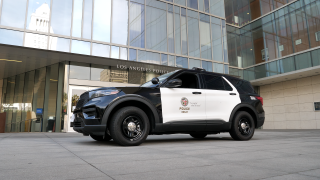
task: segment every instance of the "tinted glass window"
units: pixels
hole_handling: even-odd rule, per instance
[[[230,91],[234,90],[233,89],[228,82],[226,82],[223,78],[224,87],[225,85],[225,90]]]
[[[222,78],[220,76],[216,76],[203,74],[202,76],[206,87],[206,89],[219,90],[225,90],[224,84]]]
[[[245,81],[238,79],[227,77],[228,81],[234,85],[237,89],[239,93],[243,94],[244,93],[254,93],[255,95],[255,92],[253,88],[249,82],[247,81]]]

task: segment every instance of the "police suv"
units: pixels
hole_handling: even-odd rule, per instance
[[[209,134],[215,134],[228,131],[233,139],[242,141],[249,140],[253,137],[255,129],[262,126],[264,122],[265,116],[263,108],[263,98],[258,95],[248,81],[243,80],[230,76],[222,74],[207,72],[199,67],[192,70],[179,70],[165,74],[146,83],[139,87],[110,87],[102,88],[86,92],[81,95],[74,112],[74,118],[73,129],[78,132],[86,136],[90,135],[94,140],[101,141],[108,141],[112,139],[117,143],[124,146],[138,145],[145,141],[148,135],[157,134],[167,134],[182,133],[189,134],[195,138],[204,138]]]

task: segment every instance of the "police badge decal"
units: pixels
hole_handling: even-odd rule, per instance
[[[184,97],[181,99],[181,102],[182,106],[187,106],[189,103],[188,99]]]

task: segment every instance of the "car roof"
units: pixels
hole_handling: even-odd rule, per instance
[[[210,72],[203,70],[195,70],[187,69],[183,69],[180,71],[178,72],[189,72],[198,73],[209,74],[214,75],[227,77],[234,78],[245,81],[247,80],[244,80],[238,77],[241,77],[239,76],[235,76],[227,74],[218,73],[214,72]]]

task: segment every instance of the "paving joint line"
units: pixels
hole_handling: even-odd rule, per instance
[[[294,172],[283,175],[277,176],[273,176],[265,178],[258,179],[256,180],[261,180],[275,177],[279,177],[287,175],[296,174],[310,177],[314,177],[318,178],[320,177],[308,175],[302,174],[298,174],[301,172],[305,172],[313,170],[316,170],[320,168],[315,168],[317,169],[311,169],[302,171]]]
[[[96,167],[92,164],[83,159],[68,149],[66,148],[58,142],[53,139],[45,134],[44,135],[56,143],[60,146],[62,147],[71,153],[75,156],[77,157],[86,163],[94,168],[107,176],[112,179],[115,180],[114,178],[104,172],[98,168]]]

